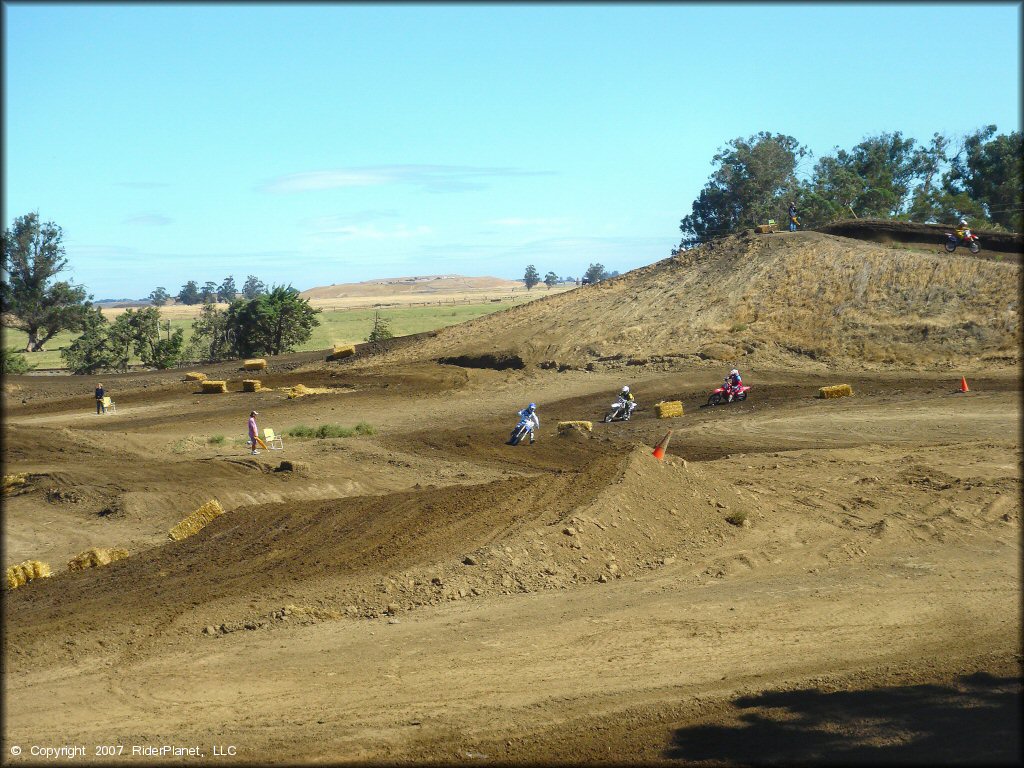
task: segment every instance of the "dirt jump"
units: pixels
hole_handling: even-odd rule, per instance
[[[6,589],[4,604],[5,759],[8,764],[180,762],[185,763],[718,764],[1011,763],[1020,760],[1021,626],[1020,264],[922,248],[906,250],[823,232],[734,235],[620,276],[458,325],[328,362],[323,352],[280,356],[255,373],[232,361],[194,369],[227,383],[227,393],[206,394],[180,370],[102,375],[117,413],[95,414],[90,379],[73,376],[11,376],[4,378],[4,566],[39,561],[52,572]],[[752,389],[744,401],[708,407],[708,395],[735,366]],[[282,447],[250,455],[245,422],[251,410],[282,438]],[[535,444],[505,445],[518,412],[534,401],[541,424]],[[628,422],[600,423],[610,403],[626,383],[640,404]],[[213,500],[219,504],[177,541],[168,532]],[[90,549],[127,553],[105,564],[69,566]],[[681,401],[683,415],[659,419],[657,402]],[[848,397],[819,397],[822,387],[849,384]],[[661,460],[652,451],[671,428],[672,437]],[[243,392],[242,380],[260,378],[259,391]]]

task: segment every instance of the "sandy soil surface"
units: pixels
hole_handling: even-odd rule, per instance
[[[32,473],[27,489],[5,499],[5,552],[8,564],[35,557],[53,564],[57,575],[6,593],[6,701],[5,729],[5,745],[87,745],[149,745],[235,746],[237,762],[348,761],[740,761],[898,760],[1015,753],[1020,661],[1020,390],[1015,376],[986,377],[962,395],[948,375],[833,372],[828,380],[853,382],[854,398],[816,400],[813,379],[786,370],[751,373],[754,395],[744,403],[703,409],[705,371],[657,373],[632,380],[643,407],[629,423],[595,424],[591,434],[557,434],[557,420],[598,419],[622,377],[615,373],[486,371],[425,364],[390,378],[385,370],[348,377],[336,393],[288,400],[280,390],[291,379],[311,386],[339,384],[331,375],[281,374],[274,392],[197,397],[170,372],[125,399],[117,414],[95,416],[87,400],[16,404],[5,415],[6,470]],[[210,434],[241,436],[251,406],[267,425],[370,422],[377,435],[334,440],[285,440],[285,449],[250,457],[242,445],[209,445]],[[525,391],[542,404],[538,444],[513,448],[502,443]],[[229,510],[192,538],[169,543],[169,527],[211,497]],[[104,568],[70,573],[61,564],[90,546],[126,547],[132,556]],[[659,421],[653,401],[682,398],[685,416]],[[674,429],[665,462],[650,453],[670,425]],[[308,465],[303,474],[276,471],[282,457]],[[985,709],[984,728],[944,727],[976,716]],[[44,381],[53,390],[77,380]],[[741,526],[725,518],[746,512]]]
[[[589,358],[595,365],[480,367],[509,337],[481,333],[475,345],[464,327],[437,333],[392,352],[325,364],[321,353],[271,359],[261,393],[237,392],[238,361],[205,369],[232,382],[228,394],[201,395],[175,371],[103,376],[118,413],[98,416],[81,377],[10,377],[4,381],[4,473],[27,472],[29,482],[4,497],[4,564],[43,559],[55,573],[4,593],[4,752],[7,764],[53,764],[30,749],[84,747],[80,762],[157,762],[134,748],[195,747],[202,757],[164,757],[179,763],[720,764],[1011,764],[1021,759],[1021,386],[1018,365],[983,356],[1004,344],[997,337],[954,359],[958,368],[871,364],[756,350],[743,359],[748,401],[705,407],[724,362],[695,355]],[[296,425],[369,423],[376,433],[332,440],[284,438],[284,448],[252,456],[241,442],[249,410],[280,433]],[[212,498],[227,512],[184,541],[169,541],[169,528]],[[517,409],[536,400],[542,425],[535,445],[505,446]],[[108,566],[72,572],[64,564],[88,547],[124,547],[131,555]],[[632,386],[641,407],[628,423],[599,422],[623,383]],[[604,341],[634,321],[605,307]],[[854,397],[819,400],[819,386],[850,383]],[[685,415],[658,420],[654,403],[679,399]],[[285,388],[298,383],[329,391],[289,400]],[[441,364],[434,359],[465,349],[474,365]],[[557,430],[559,420],[593,421],[593,431]],[[571,351],[572,324],[550,349]],[[671,428],[665,460],[651,452]],[[593,292],[562,297],[567,312]],[[962,369],[971,391],[958,392]]]

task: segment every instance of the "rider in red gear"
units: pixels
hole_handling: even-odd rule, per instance
[[[727,399],[731,402],[734,396],[740,393],[742,384],[742,380],[738,370],[733,368],[725,379],[725,391],[727,395]]]

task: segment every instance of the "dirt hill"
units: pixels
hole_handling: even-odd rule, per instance
[[[1020,264],[943,252],[888,246],[816,232],[760,234],[746,233],[721,239],[606,281],[542,299],[499,314],[442,330],[417,346],[395,353],[409,358],[442,359],[472,367],[516,368],[531,365],[578,368],[619,360],[635,365],[670,358],[707,359],[725,363],[810,364],[940,367],[972,360],[998,365],[1017,363],[1021,338],[1019,307]]]
[[[422,294],[426,295],[502,291],[510,291],[515,288],[523,288],[523,282],[493,277],[469,277],[457,275],[442,275],[438,276],[419,276],[390,278],[310,288],[300,294],[305,299],[331,299],[357,297],[392,296],[406,294]]]

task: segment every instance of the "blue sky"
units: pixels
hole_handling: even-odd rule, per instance
[[[184,282],[256,275],[268,283],[289,283],[300,289],[384,277],[454,273],[520,278],[527,264],[562,275],[581,275],[592,261],[622,272],[664,258],[679,241],[678,225],[712,172],[711,156],[729,140],[763,131],[793,135],[817,156],[888,130],[926,142],[935,131],[957,136],[994,122],[1002,133],[1020,129],[1020,4],[537,4],[529,5],[349,4],[72,4],[4,3],[4,227],[31,210],[61,225],[72,278],[99,298],[142,297],[159,285],[176,294]]]

